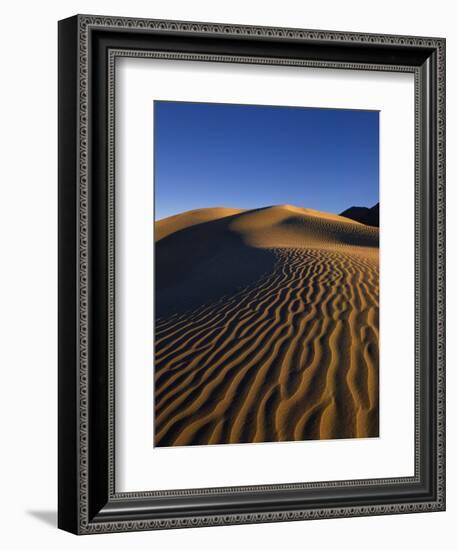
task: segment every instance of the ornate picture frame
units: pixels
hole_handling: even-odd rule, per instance
[[[59,22],[59,503],[58,522],[61,529],[80,534],[344,517],[445,510],[445,289],[444,257],[445,161],[445,39],[435,38],[231,25],[221,24],[77,15]],[[114,123],[115,61],[120,57],[192,60],[375,71],[406,72],[414,74],[415,121],[415,476],[352,480],[156,491],[148,487],[142,492],[128,493],[115,491],[115,454],[114,299],[115,285],[114,250],[115,127]]]

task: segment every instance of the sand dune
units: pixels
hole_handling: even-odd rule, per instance
[[[186,212],[183,216],[183,214],[174,215],[158,221],[155,224],[155,240],[157,241],[175,232],[198,224],[215,220],[243,212],[243,209],[223,208],[203,208]]]
[[[252,210],[207,209],[185,213],[156,223],[155,432],[155,445],[162,446],[361,437],[378,436],[378,294],[378,229],[336,215],[285,205]]]

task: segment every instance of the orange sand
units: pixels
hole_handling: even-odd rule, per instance
[[[155,445],[162,446],[364,437],[379,436],[378,390],[379,260],[378,229],[332,214],[285,205],[247,211],[219,208],[191,211],[156,222]]]

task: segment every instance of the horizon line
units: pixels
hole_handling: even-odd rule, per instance
[[[344,212],[352,208],[365,208],[370,209],[378,205],[380,200],[371,206],[359,205],[352,205],[337,213],[324,210],[320,210],[315,208],[310,208],[302,206],[299,206],[289,203],[274,204],[252,208],[248,208],[228,206],[211,206],[196,208],[192,208],[188,210],[185,210],[159,218],[157,217],[154,211],[154,221],[161,221],[176,216],[192,212],[203,210],[225,209],[229,210],[252,211],[261,210],[270,208],[281,207],[285,208],[289,207],[325,213],[340,216]]]

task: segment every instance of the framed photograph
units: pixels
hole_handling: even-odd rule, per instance
[[[436,511],[445,510],[444,233],[445,135],[445,39],[79,15],[59,21],[59,528],[79,534]]]

